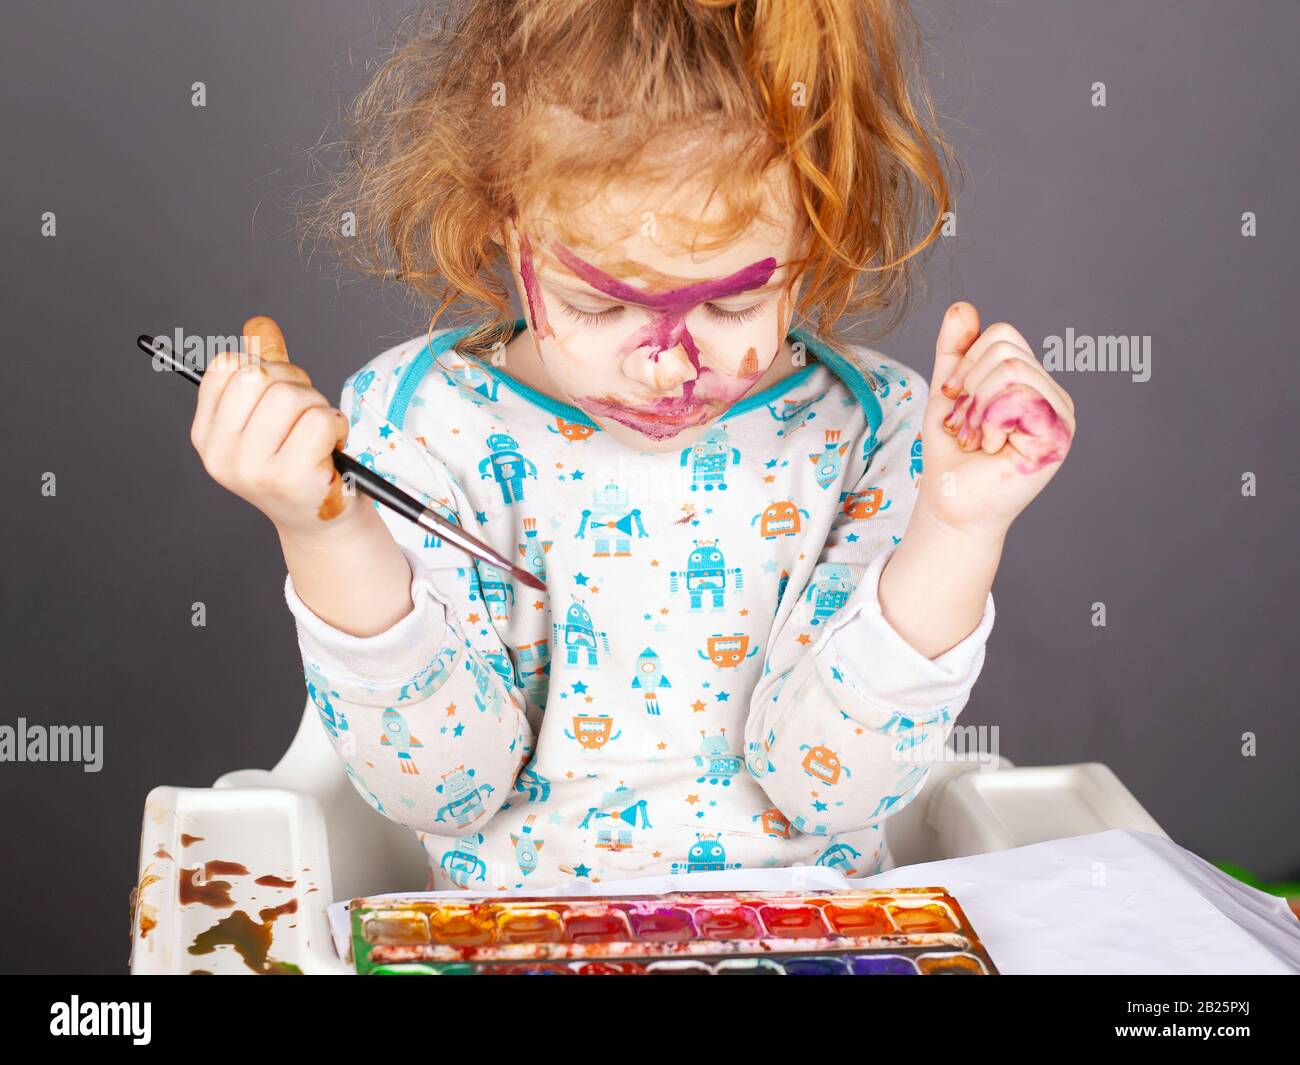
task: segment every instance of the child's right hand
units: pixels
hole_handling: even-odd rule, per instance
[[[258,508],[274,523],[282,536],[309,541],[346,527],[359,510],[355,491],[344,491],[343,481],[333,464],[332,453],[348,437],[349,419],[312,386],[308,373],[289,362],[282,332],[271,318],[260,316],[249,319],[243,328],[248,354],[220,353],[207,368],[202,379],[190,437],[208,473],[224,487]]]

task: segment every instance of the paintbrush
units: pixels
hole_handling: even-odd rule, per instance
[[[332,457],[335,468],[361,491],[422,528],[457,546],[467,553],[507,572],[523,583],[538,590],[545,590],[545,584],[538,576],[512,563],[494,549],[429,508],[421,505],[416,499],[340,450],[335,450]],[[154,337],[142,334],[137,339],[138,346],[169,369],[197,385],[201,382],[202,372],[186,365],[169,352],[155,345]]]

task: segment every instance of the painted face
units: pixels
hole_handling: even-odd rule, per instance
[[[546,391],[575,404],[612,435],[640,450],[670,450],[687,446],[713,421],[756,386],[766,387],[795,369],[784,341],[790,321],[793,295],[789,288],[787,234],[781,231],[749,236],[700,262],[695,256],[666,254],[652,239],[639,235],[583,254],[525,228],[515,230],[518,280],[530,327]]]

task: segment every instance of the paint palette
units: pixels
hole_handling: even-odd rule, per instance
[[[361,974],[506,975],[994,975],[998,972],[956,900],[941,887],[817,892],[695,892],[634,896],[355,899],[350,906],[353,962]]]

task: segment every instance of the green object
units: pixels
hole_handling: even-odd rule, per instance
[[[1242,867],[1228,861],[1216,861],[1212,863],[1221,871],[1247,885],[1270,894],[1286,898],[1295,898],[1300,897],[1300,881],[1287,881],[1272,883],[1263,882]]]

